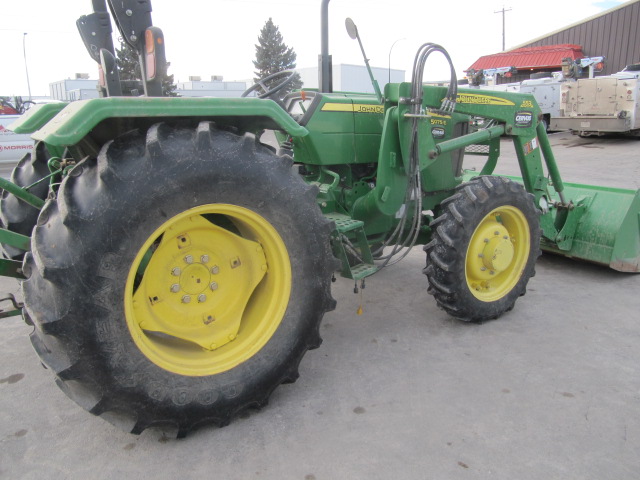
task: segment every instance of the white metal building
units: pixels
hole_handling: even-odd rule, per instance
[[[186,97],[221,97],[223,98],[238,97],[246,90],[247,86],[246,82],[236,81],[223,81],[221,76],[212,76],[210,81],[203,81],[198,77],[190,77],[190,81],[177,83],[177,88],[176,92],[181,96]]]
[[[190,80],[186,82],[178,82],[176,91],[180,97],[239,97],[247,87],[247,83],[242,81],[222,81],[221,78],[216,76],[210,81],[201,81],[199,77],[190,77]],[[51,98],[56,100],[69,101],[82,100],[96,98],[99,96],[97,88],[98,81],[94,79],[81,78],[56,81],[49,84]]]
[[[339,64],[333,66],[333,91],[375,93],[365,65]],[[372,67],[372,72],[382,92],[389,80],[393,83],[403,82],[405,79],[405,71],[401,70],[378,67]],[[303,87],[308,88],[318,88],[318,67],[310,67],[295,69],[300,75],[303,82]]]
[[[225,98],[240,97],[252,81],[223,81],[222,76],[212,76],[210,80],[203,81],[200,77],[192,76],[186,82],[177,82],[177,94],[184,97],[220,97]],[[375,93],[368,73],[364,65],[337,64],[333,66],[333,91]],[[50,95],[52,99],[66,101],[84,100],[98,97],[97,80],[88,78],[88,74],[76,74],[77,78],[61,80],[50,84]],[[378,67],[372,67],[372,71],[382,91],[388,82],[396,83],[405,81],[405,71],[401,70]],[[318,88],[318,67],[296,69],[305,88]]]
[[[98,97],[97,85],[98,81],[94,79],[82,78],[77,78],[73,79],[67,79],[49,83],[50,95],[52,99],[64,101],[71,101],[89,99]]]

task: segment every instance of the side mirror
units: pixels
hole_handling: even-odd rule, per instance
[[[353,39],[357,39],[358,35],[358,31],[356,26],[352,19],[348,17],[345,20],[345,24],[348,35]]]
[[[383,98],[377,81],[375,79],[367,58],[360,38],[358,34],[358,30],[355,24],[351,18],[347,17],[345,20],[345,24],[348,35],[353,39],[357,39],[362,53],[367,70],[369,74],[372,85],[377,97],[379,102],[382,103]]]

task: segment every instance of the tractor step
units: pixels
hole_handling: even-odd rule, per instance
[[[335,222],[336,228],[340,233],[344,233],[360,229],[362,229],[364,225],[363,221],[353,219],[349,216],[335,213],[326,215],[326,217]]]
[[[364,230],[364,222],[353,219],[346,215],[334,213],[324,215],[330,220],[334,222],[336,226],[336,230],[332,233],[332,242],[334,255],[341,261],[341,276],[356,280],[360,280],[376,273],[378,269],[374,263],[372,254]]]

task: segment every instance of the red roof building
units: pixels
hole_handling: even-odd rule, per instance
[[[559,69],[562,64],[562,59],[569,57],[575,60],[585,56],[580,45],[570,44],[519,48],[515,50],[507,51],[490,55],[486,55],[481,57],[468,68],[467,71],[472,69],[476,71],[493,68],[508,67],[515,67],[519,70],[538,70]]]
[[[515,66],[518,72],[495,78],[497,83],[504,83],[520,81],[526,79],[533,73],[560,71],[562,58],[605,57],[604,68],[598,75],[609,75],[620,71],[627,65],[640,63],[640,0],[629,0],[605,11],[582,20],[519,45],[512,50],[481,57],[467,69],[481,70]]]

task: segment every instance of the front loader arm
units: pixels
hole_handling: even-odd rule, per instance
[[[551,152],[547,135],[543,128],[538,128],[542,113],[533,96],[506,92],[481,93],[477,90],[459,89],[455,109],[456,113],[493,119],[499,123],[499,128],[494,127],[493,134],[486,139],[494,138],[496,134],[511,136],[517,156],[525,188],[536,197],[536,204],[547,192],[548,181],[543,168],[543,159],[551,176],[555,190],[561,193],[563,186],[555,160]],[[424,107],[438,109],[447,90],[443,87],[425,87]],[[460,139],[449,140],[466,145],[477,143],[476,139],[468,135]],[[427,157],[439,156],[439,150],[446,149],[446,142],[439,149],[420,153]]]
[[[640,272],[640,191],[636,191],[563,183],[545,128],[541,123],[542,115],[540,109],[532,95],[504,92],[481,93],[477,90],[459,89],[454,113],[495,119],[500,125],[478,132],[477,135],[491,138],[491,133],[505,135],[512,138],[522,176],[522,182],[528,192],[534,195],[536,205],[541,211],[540,223],[543,231],[542,249],[607,265],[619,271]],[[442,142],[432,149],[420,150],[421,164],[454,147],[460,148],[478,141],[474,133]],[[423,106],[427,118],[433,115],[429,109],[438,109],[446,92],[446,88],[426,86],[424,94]]]

